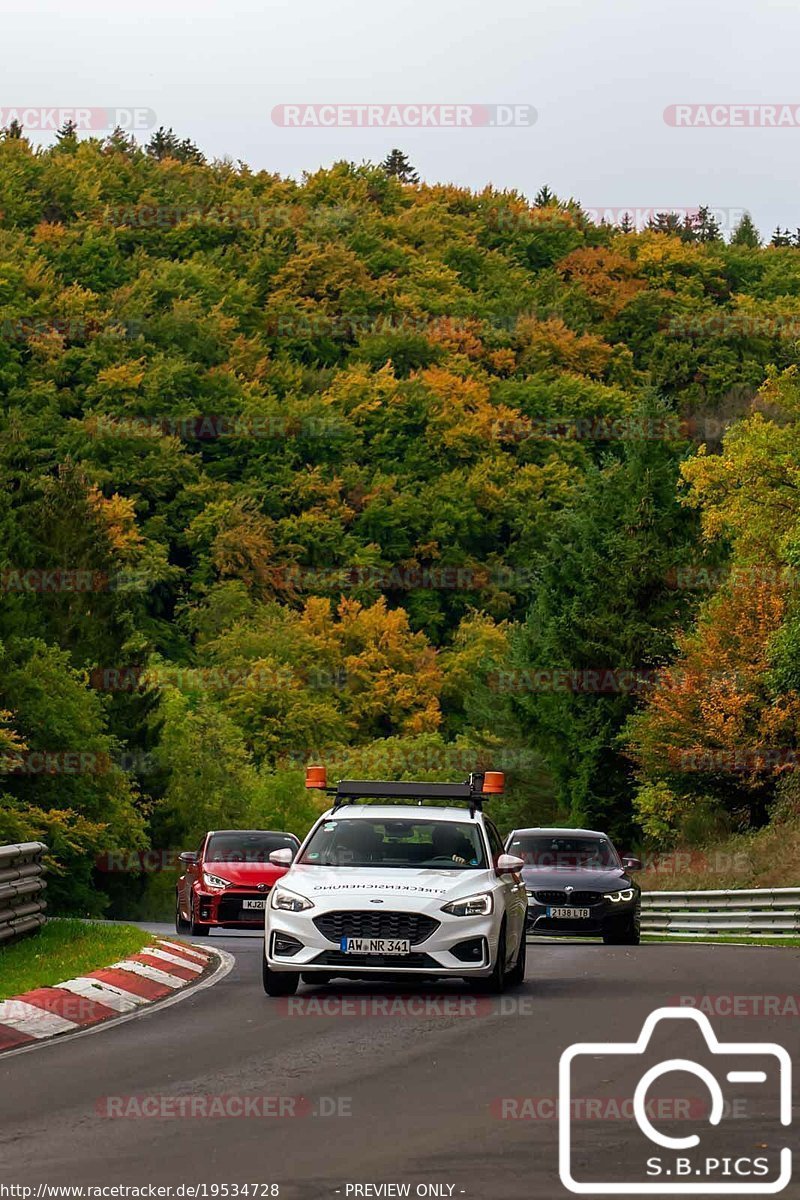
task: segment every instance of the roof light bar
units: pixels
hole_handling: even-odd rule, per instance
[[[483,801],[502,793],[504,789],[504,775],[500,772],[472,773],[467,780],[461,783],[453,783],[368,780],[341,780],[334,786],[327,786],[326,768],[318,766],[313,766],[306,769],[306,787],[326,791],[334,797],[334,808],[360,800],[389,800],[454,802],[468,803],[472,814],[482,808]]]

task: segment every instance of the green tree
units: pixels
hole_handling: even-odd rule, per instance
[[[650,218],[647,224],[648,229],[658,233],[686,236],[688,240],[694,240],[695,233],[693,223],[686,224],[686,221],[682,219],[679,213],[671,212],[659,212]]]
[[[418,184],[420,180],[418,175],[405,153],[399,149],[395,148],[390,151],[386,158],[381,164],[382,169],[391,177],[396,178],[402,183]]]
[[[757,229],[753,222],[749,213],[745,212],[737,223],[732,233],[731,240],[731,245],[739,245],[751,248],[756,248],[760,246],[761,240]]]
[[[534,198],[533,205],[537,208],[544,208],[558,205],[559,201],[555,193],[551,190],[547,184],[543,184],[539,189]]]
[[[790,229],[781,230],[780,226],[777,226],[772,236],[770,244],[774,247],[786,247],[792,245]]]
[[[158,161],[170,158],[175,159],[180,162],[201,165],[205,162],[205,157],[199,149],[189,138],[181,139],[175,134],[172,128],[166,129],[162,125],[154,132],[146,146],[146,154]]]
[[[71,152],[78,146],[77,125],[73,120],[69,119],[57,130],[56,137],[57,146],[62,150],[67,150]]]
[[[620,455],[610,455],[588,472],[579,502],[555,519],[537,574],[536,598],[514,644],[509,674],[499,674],[497,688],[509,691],[531,744],[539,748],[554,779],[562,813],[573,824],[612,829],[620,838],[631,835],[632,767],[619,741],[620,730],[639,699],[651,671],[671,653],[672,631],[682,618],[685,601],[668,582],[678,560],[690,550],[694,524],[676,500],[678,464],[667,443],[654,439],[626,441]],[[648,413],[655,422],[660,408],[652,405]]]
[[[695,240],[701,243],[722,242],[722,232],[717,217],[708,206],[700,206],[694,219]]]
[[[99,854],[121,848],[133,849],[144,844],[144,821],[136,788],[127,772],[124,745],[108,734],[104,703],[87,685],[85,677],[70,666],[68,655],[38,640],[13,638],[0,648],[0,701],[16,738],[9,749],[9,730],[4,731],[5,750],[0,755],[6,771],[0,814],[0,843],[18,840],[46,840],[53,856],[49,898],[52,910],[99,915],[103,909],[103,894],[94,887],[93,864]]]

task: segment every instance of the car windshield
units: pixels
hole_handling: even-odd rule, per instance
[[[439,822],[428,819],[396,820],[331,817],[318,826],[299,860],[301,864],[316,866],[381,867],[407,869],[434,868],[452,871],[486,868],[486,857],[479,829],[475,824],[464,822]]]
[[[583,868],[606,869],[621,867],[620,861],[611,843],[604,837],[579,837],[544,835],[513,835],[507,852],[523,859],[527,867],[557,869],[579,869]]]
[[[205,862],[239,862],[268,863],[270,853],[275,850],[287,848],[296,849],[298,842],[292,836],[280,833],[255,831],[253,832],[235,832],[214,834],[209,840],[205,855]]]

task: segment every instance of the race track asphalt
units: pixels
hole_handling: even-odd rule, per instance
[[[255,1194],[301,1200],[392,1196],[392,1191],[353,1191],[355,1185],[409,1184],[409,1195],[473,1197],[477,1200],[552,1200],[569,1195],[559,1179],[557,1099],[560,1054],[574,1042],[632,1042],[649,1013],[687,997],[702,997],[721,1041],[779,1043],[797,1063],[800,1040],[800,950],[664,944],[628,948],[576,942],[530,942],[526,985],[500,999],[475,996],[455,984],[412,988],[355,984],[300,988],[295,1002],[267,999],[261,988],[259,936],[214,934],[210,941],[236,956],[233,971],[213,987],[122,1025],[0,1059],[0,1185],[61,1185],[173,1185],[205,1185],[207,1197],[226,1195],[212,1185],[271,1184]],[[683,1153],[648,1143],[632,1120],[631,1097],[644,1068],[671,1056],[710,1062],[694,1020],[658,1025],[648,1056],[607,1053],[576,1058],[573,1095],[575,1175],[589,1184],[638,1180],[652,1154],[663,1156],[660,1180]],[[726,1117],[715,1130],[708,1126],[705,1084],[683,1072],[661,1079],[651,1089],[653,1124],[671,1136],[703,1135],[700,1152],[731,1162],[769,1156],[769,1172],[782,1145],[798,1145],[797,1126],[785,1130],[778,1122],[778,1059],[764,1055],[766,1083],[724,1082]],[[782,1196],[800,1198],[800,1162]],[[708,1168],[710,1178],[731,1181],[723,1166]],[[204,1115],[214,1103],[233,1115]]]

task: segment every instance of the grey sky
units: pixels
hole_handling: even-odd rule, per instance
[[[24,4],[4,4],[0,106],[128,106],[154,109],[159,122],[193,138],[208,155],[242,158],[253,166],[295,176],[340,158],[380,160],[394,144],[406,150],[424,178],[481,188],[487,182],[533,194],[542,183],[593,208],[691,207],[704,202],[723,209],[751,211],[762,232],[800,225],[800,126],[780,128],[673,128],[664,123],[663,109],[674,103],[776,103],[800,108],[797,62],[800,8],[789,0],[753,3],[700,0],[466,0],[293,0],[135,0],[29,0]],[[533,128],[480,129],[280,128],[270,120],[274,105],[287,102],[524,103],[535,105],[539,119]]]

